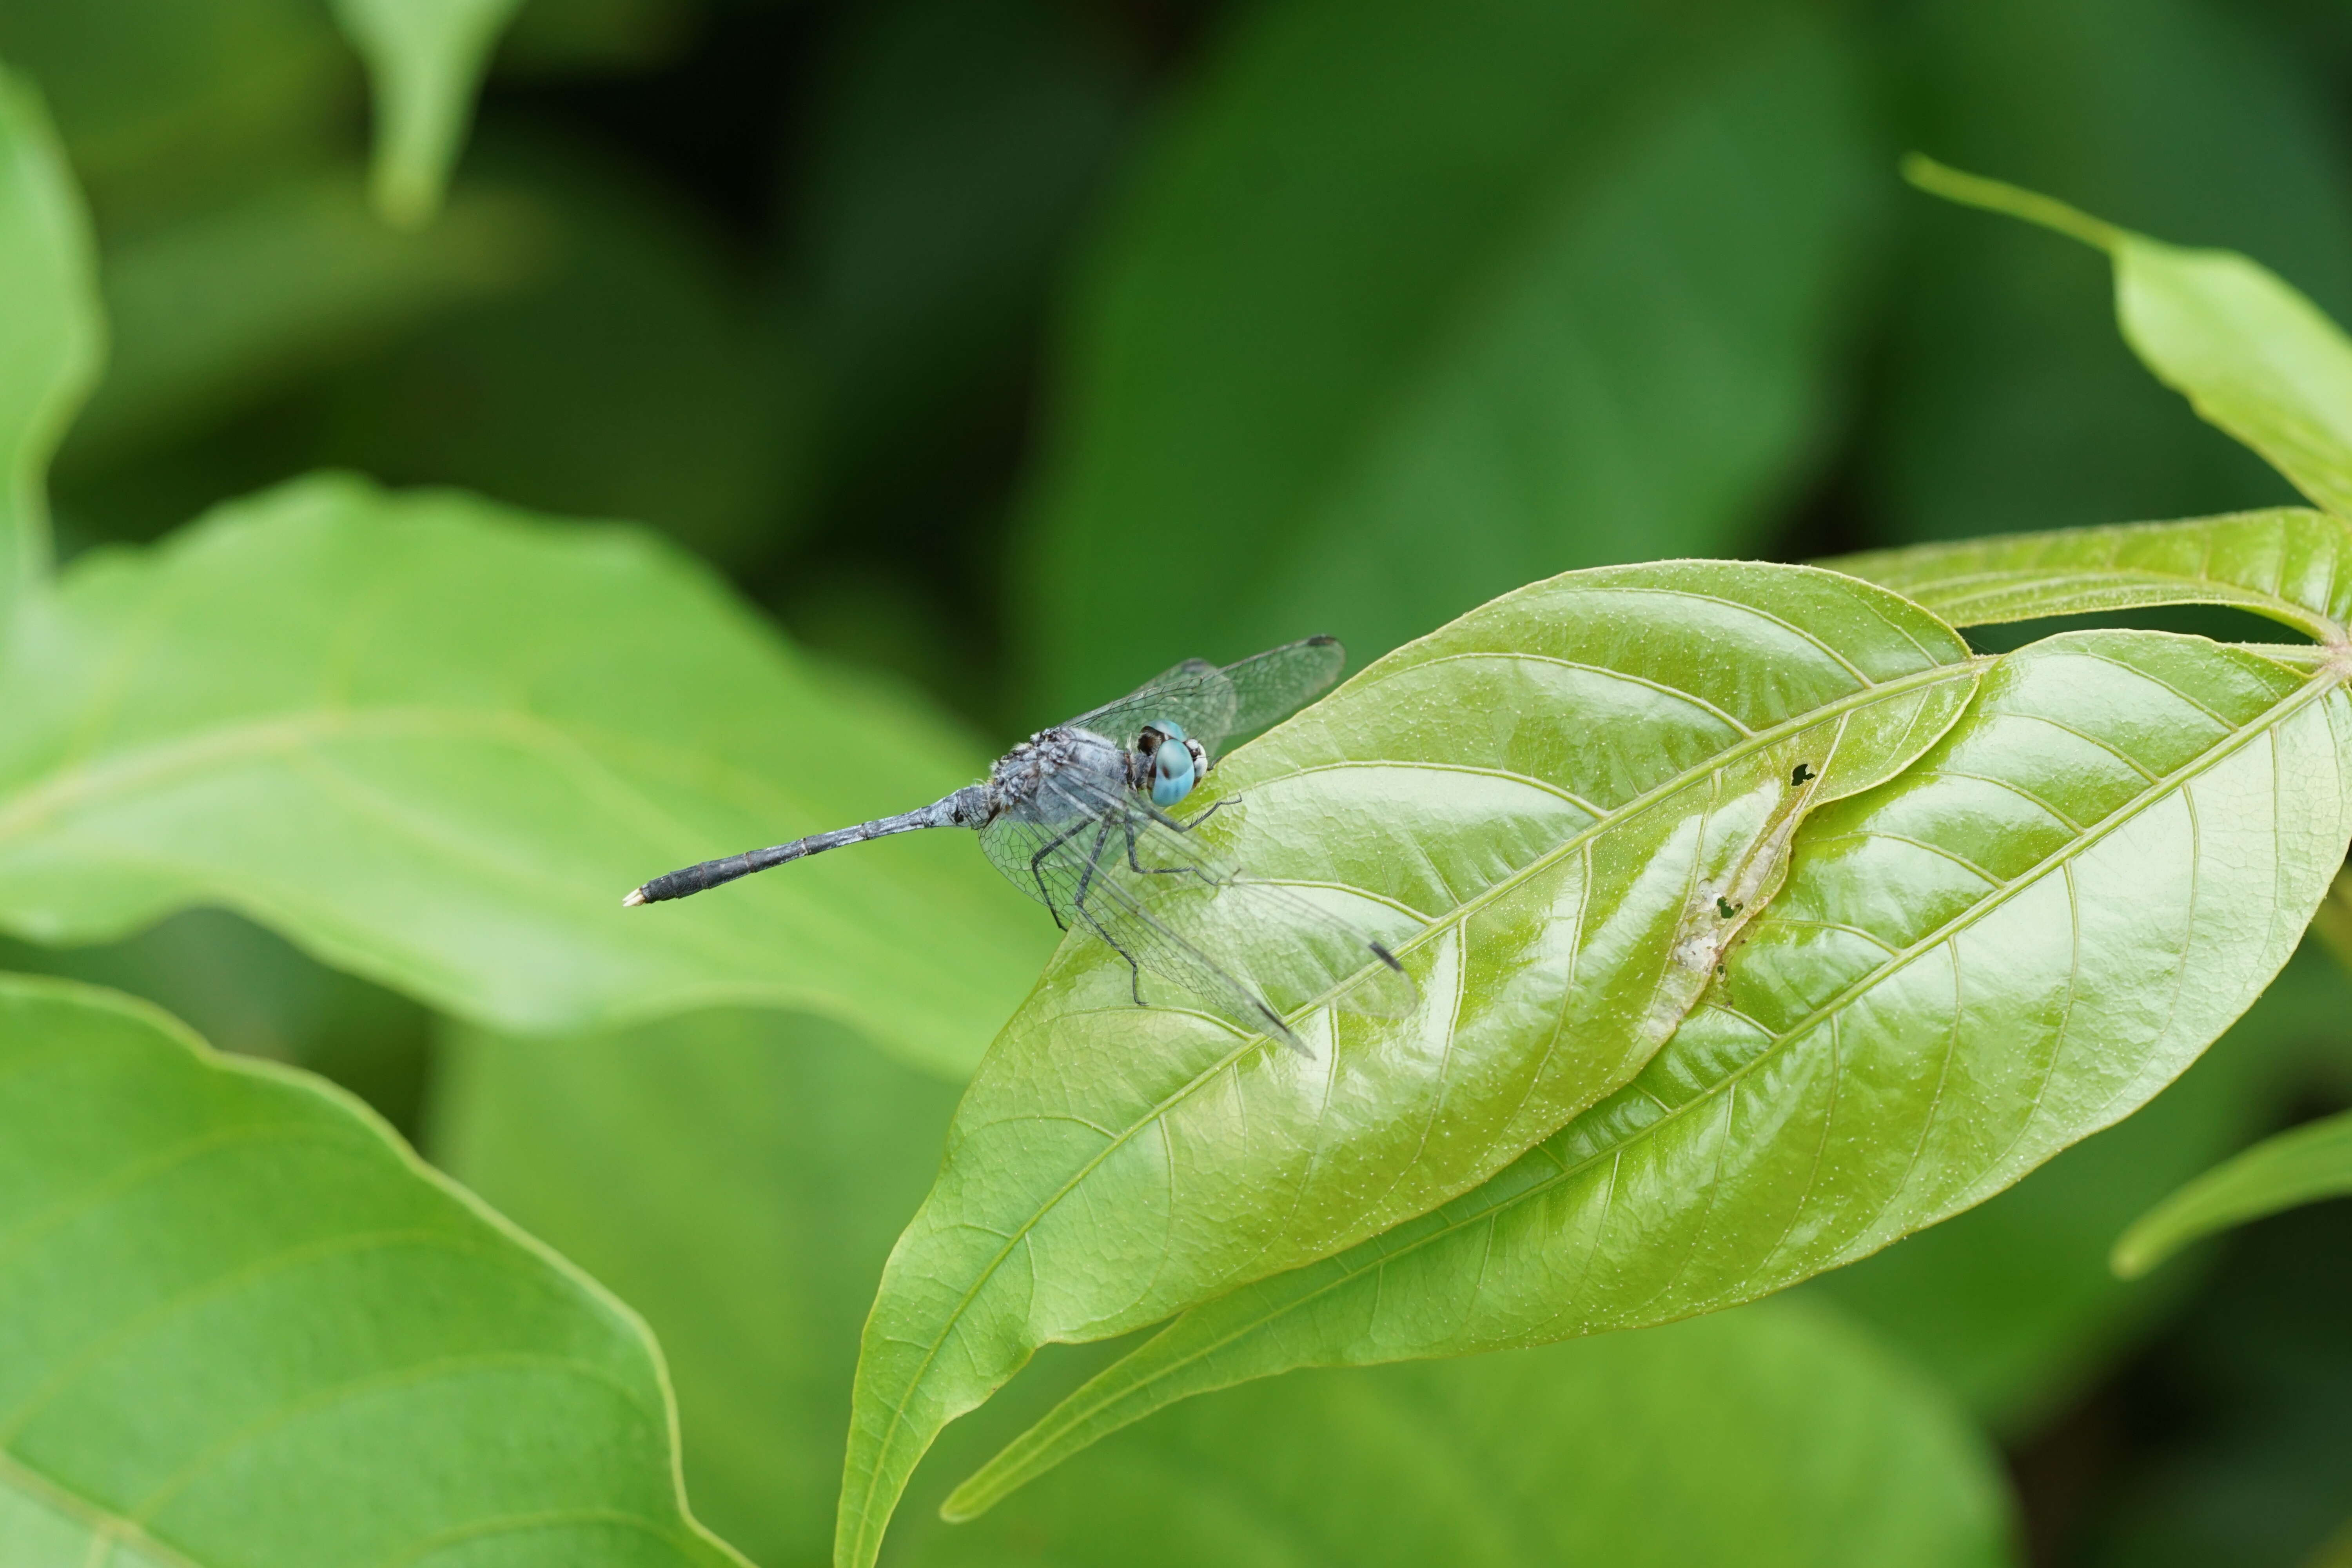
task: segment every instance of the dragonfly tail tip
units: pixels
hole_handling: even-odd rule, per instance
[[[648,901],[644,888],[640,887],[628,892],[621,901],[622,907],[628,908],[639,906]]]

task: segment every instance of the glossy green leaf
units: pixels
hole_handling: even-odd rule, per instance
[[[2223,1229],[2319,1199],[2352,1194],[2352,1113],[2326,1119],[2273,1137],[2204,1173],[2140,1217],[2116,1243],[2112,1258],[2115,1272],[2126,1279],[2140,1277],[2193,1241]]]
[[[2303,950],[2258,1000],[2187,1072],[2137,1112],[2058,1154],[2009,1190],[1855,1264],[1823,1274],[1806,1289],[1823,1292],[1938,1381],[2000,1436],[2023,1438],[2076,1405],[2105,1373],[2146,1343],[2205,1281],[2198,1269],[2174,1269],[2160,1282],[2124,1284],[2106,1265],[2116,1232],[2163,1194],[2275,1123],[2319,1049],[2337,1037],[2352,989],[2330,960]]]
[[[48,460],[99,370],[104,331],[87,221],[46,114],[30,87],[0,70],[0,630],[8,626],[26,594],[35,591],[48,568],[49,548],[45,482]]]
[[[1242,9],[1111,231],[1079,294],[1027,550],[1036,589],[1026,621],[1047,717],[1202,649],[1226,658],[1319,629],[1367,655],[1392,647],[1494,595],[1568,566],[1727,551],[1748,540],[1819,439],[1842,298],[1869,240],[1876,175],[1853,54],[1827,11],[1740,0],[1624,7],[1594,0],[1495,0],[1434,8],[1408,0],[1297,0]],[[1139,590],[1185,608],[1181,616],[1134,616]]]
[[[1760,1296],[1870,1252],[2005,1188],[2054,1152],[2135,1110],[2194,1059],[2283,966],[2352,837],[2352,707],[2338,681],[2199,639],[2146,632],[2053,637],[2000,661],[1959,723],[1900,778],[1816,811],[1799,830],[1788,884],[1725,960],[1726,974],[1639,1077],[1480,1188],[1346,1253],[1196,1308],[1108,1372],[959,1491],[953,1505],[973,1510],[1097,1436],[1183,1395],[1301,1365],[1456,1354],[1667,1321]]]
[[[2148,233],[2231,244],[2266,261],[2338,313],[2352,308],[2352,212],[2341,199],[2342,153],[2326,76],[2280,47],[2265,9],[2191,0],[1920,0],[1885,16],[1889,120],[1905,145],[2075,200]],[[1854,512],[1886,543],[2224,512],[2293,500],[2292,487],[2148,376],[2113,329],[2112,277],[2104,257],[1935,201],[1899,201],[1904,264],[1874,354],[1872,395],[1862,407]]]
[[[1988,1447],[1920,1379],[1831,1312],[1776,1302],[1667,1327],[1452,1363],[1326,1372],[1219,1394],[1113,1440],[978,1523],[909,1531],[911,1568],[1023,1563],[1066,1568],[1188,1568],[1196,1564],[1348,1563],[1352,1568],[1507,1568],[1588,1563],[1630,1568],[1996,1564],[2009,1561],[2003,1487]]]
[[[2352,525],[2326,512],[2283,509],[2214,518],[2026,533],[1843,556],[1822,563],[1899,592],[1956,626],[1983,625],[2162,605],[2211,604],[2234,605],[2289,626],[2323,643],[2344,644],[2352,634]]]
[[[473,100],[499,37],[522,0],[332,0],[334,14],[367,64],[374,100],[375,140],[373,193],[377,208],[386,220],[399,226],[417,226],[436,216],[473,115]]]
[[[2257,451],[2314,501],[2341,515],[2352,511],[2352,341],[2302,293],[2244,256],[2219,249],[2189,250],[2129,232],[2035,193],[1945,168],[1916,155],[1905,166],[1914,183],[1942,195],[2042,224],[2106,251],[2115,266],[2116,310],[2125,338],[2158,377],[2187,396],[2201,416]]]
[[[340,172],[282,182],[242,200],[119,243],[106,256],[103,289],[115,346],[106,377],[66,448],[61,468],[119,464],[126,449],[205,430],[384,336],[399,333],[454,304],[509,290],[531,273],[545,248],[547,219],[528,199],[511,192],[478,191],[461,197],[427,234],[391,232],[368,211],[352,175]]]
[[[980,1403],[1045,1342],[1103,1339],[1382,1231],[1475,1184],[1626,1080],[1670,1033],[1781,879],[1789,838],[1806,812],[1896,773],[1953,721],[1979,668],[1952,631],[1899,598],[1832,573],[1756,564],[1684,563],[1567,574],[1507,595],[1374,665],[1331,697],[1222,763],[1215,779],[1238,804],[1196,829],[1260,876],[1312,889],[1388,938],[1421,986],[1419,1009],[1398,1020],[1320,1011],[1298,1023],[1311,1058],[1198,1012],[1131,1007],[1127,965],[1106,947],[1074,940],[990,1051],[960,1108],[939,1184],[891,1257],[862,1351],[836,1558],[864,1568],[915,1463],[942,1425]]]
[[[1053,929],[959,834],[899,838],[684,904],[624,911],[620,895],[672,866],[920,804],[971,779],[982,756],[899,697],[830,681],[805,667],[701,571],[640,534],[551,525],[451,492],[392,497],[355,480],[325,477],[225,508],[162,548],[86,556],[66,578],[52,611],[22,627],[0,670],[0,925],[47,943],[106,940],[193,903],[234,908],[331,963],[467,1017],[520,1029],[574,1027],[732,1001],[777,1003],[855,1021],[887,1048],[960,1077],[1036,972]]]
[[[0,1122],[0,1535],[12,1568],[62,1568],[107,1561],[187,1568],[445,1560],[711,1565],[742,1562],[693,1521],[677,1479],[676,1421],[658,1354],[639,1320],[597,1286],[418,1161],[362,1106],[303,1074],[215,1055],[164,1016],[124,997],[61,982],[0,978],[0,1068],[10,1087]]]
[[[686,1477],[699,1516],[763,1564],[821,1562],[829,1543],[835,1469],[843,1447],[859,1327],[893,1237],[919,1201],[956,1098],[953,1087],[878,1055],[835,1026],[798,1015],[738,1010],[698,1014],[597,1036],[520,1038],[459,1029],[448,1042],[431,1124],[432,1155],[532,1234],[554,1245],[643,1312],[660,1339],[676,1383],[686,1436]]]

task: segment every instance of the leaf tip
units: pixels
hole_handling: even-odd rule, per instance
[[[2178,1247],[2178,1241],[2153,1230],[2144,1219],[2126,1229],[2113,1245],[2108,1258],[2109,1270],[2119,1279],[2133,1280],[2145,1277],[2171,1256]]]

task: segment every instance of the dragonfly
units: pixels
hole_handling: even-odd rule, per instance
[[[1378,1016],[1402,1016],[1416,1004],[1417,990],[1387,944],[1285,884],[1255,879],[1192,835],[1237,797],[1220,799],[1185,818],[1172,812],[1198,792],[1229,743],[1286,718],[1337,680],[1346,658],[1337,639],[1314,636],[1223,667],[1195,658],[1175,666],[1123,698],[1032,735],[994,762],[986,779],[917,809],[694,865],[652,879],[623,898],[625,908],[675,900],[843,846],[921,829],[953,826],[978,830],[983,853],[1013,883],[1046,907],[1062,929],[1089,931],[1128,963],[1134,1002],[1142,1006],[1144,973],[1170,982],[1223,1016],[1309,1055],[1285,1014],[1321,1003]]]

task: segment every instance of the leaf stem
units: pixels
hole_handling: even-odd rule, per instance
[[[2075,238],[2097,249],[2114,254],[2129,237],[2128,232],[2092,216],[2063,202],[2007,183],[1958,171],[1916,152],[1906,155],[1900,168],[1905,179],[1917,188],[1963,205],[2017,217]]]

